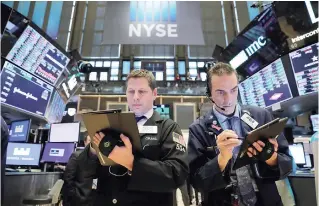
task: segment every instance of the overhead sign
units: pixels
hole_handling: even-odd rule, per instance
[[[153,1],[127,1],[125,2],[107,2],[105,22],[104,27],[103,44],[166,44],[201,45],[205,45],[202,31],[200,2]]]
[[[241,65],[246,61],[248,60],[248,58],[258,51],[261,48],[266,45],[267,41],[265,37],[261,36],[260,37],[245,49],[243,50],[230,61],[230,65],[235,69],[239,67]]]

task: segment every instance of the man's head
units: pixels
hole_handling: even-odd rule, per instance
[[[156,83],[155,79],[152,73],[146,70],[133,70],[129,75],[126,82],[126,93],[128,105],[131,111],[132,111],[138,116],[144,115],[147,112],[153,108],[153,103],[156,98],[157,94]]]
[[[210,91],[209,95],[213,100],[217,106],[217,110],[222,113],[228,115],[233,113],[235,109],[237,104],[238,90],[238,75],[236,71],[228,64],[222,63],[218,63],[212,67],[208,71],[208,76],[207,78]],[[222,111],[219,107],[226,109]]]
[[[89,143],[90,145],[91,139],[89,135],[85,135],[84,140],[84,144],[86,147]]]

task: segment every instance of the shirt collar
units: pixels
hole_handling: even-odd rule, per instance
[[[234,118],[232,117],[240,118],[240,114],[241,108],[239,104],[236,105],[236,106],[234,115],[231,117],[225,116],[227,115],[222,114],[216,110],[215,104],[213,107],[213,112],[215,116],[216,116],[220,123],[226,122],[225,121],[229,118]]]
[[[153,108],[151,109],[147,112],[143,115],[148,119],[150,119],[152,116],[154,112]]]

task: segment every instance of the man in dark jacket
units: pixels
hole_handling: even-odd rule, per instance
[[[63,197],[63,205],[67,206],[71,206],[90,205],[94,198],[94,194],[92,192],[92,186],[93,180],[89,178],[87,179],[83,174],[85,171],[82,170],[82,160],[80,156],[83,150],[80,150],[73,153],[70,158],[65,168],[64,176]],[[84,141],[84,145],[86,146],[90,144],[91,140],[90,136],[86,134]]]
[[[267,110],[253,106],[242,106],[237,103],[238,89],[238,80],[236,71],[227,64],[222,63],[218,63],[208,71],[208,87],[207,95],[214,104],[213,108],[204,116],[195,121],[190,127],[188,148],[191,179],[193,186],[202,192],[204,197],[203,206],[210,206],[253,205],[260,206],[272,206],[283,205],[276,186],[275,181],[285,177],[292,171],[292,158],[289,154],[287,141],[282,134],[276,139],[267,139],[273,146],[275,151],[271,156],[252,164],[252,163],[237,169],[231,169],[234,163],[238,154],[241,143],[240,138],[245,138],[248,132],[274,119]],[[257,141],[248,150],[247,155],[252,158],[262,151],[265,146],[265,142]]]
[[[97,195],[95,205],[146,206],[173,206],[173,196],[177,188],[185,183],[188,173],[188,169],[186,147],[181,131],[178,125],[170,119],[164,119],[155,111],[153,111],[153,102],[156,98],[157,92],[155,78],[151,72],[144,70],[133,70],[127,79],[127,87],[126,94],[129,107],[135,114],[137,123],[139,128],[142,150],[141,154],[132,154],[132,145],[128,137],[121,135],[121,138],[125,145],[120,147],[116,146],[112,151],[108,157],[118,164],[118,166],[101,166],[98,161],[95,150],[91,147],[83,152],[86,156],[87,163],[91,161],[96,161],[97,168],[86,166],[82,168],[86,172],[88,176],[98,177],[97,190]],[[92,138],[92,143],[98,145],[105,134],[99,133]]]

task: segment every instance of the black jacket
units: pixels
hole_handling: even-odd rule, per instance
[[[203,193],[204,197],[204,205],[215,206],[220,206],[227,205],[224,200],[230,202],[230,193],[225,190],[225,188],[229,183],[229,174],[227,170],[222,173],[220,170],[217,159],[217,151],[207,150],[207,148],[216,146],[215,136],[217,132],[211,126],[214,121],[218,121],[211,110],[203,117],[197,120],[190,126],[188,147],[191,181],[192,185]],[[292,158],[289,154],[288,147],[288,143],[285,137],[281,134],[277,139],[279,145],[278,152],[278,165],[273,168],[269,167],[265,162],[257,162],[256,164],[260,173],[263,178],[255,178],[256,183],[258,188],[260,197],[258,201],[262,202],[266,206],[272,206],[281,205],[282,202],[275,183],[276,180],[284,178],[292,171]],[[268,110],[252,106],[242,106],[242,111],[245,110],[250,112],[250,116],[258,122],[260,126],[274,119]],[[242,128],[245,136],[251,129],[247,124],[242,121]],[[254,164],[251,164],[252,170],[255,171],[253,168]]]
[[[94,205],[92,203],[94,200],[94,191],[92,190],[93,176],[90,172],[82,169],[84,167],[89,167],[96,168],[96,165],[94,161],[90,161],[81,151],[75,151],[71,156],[66,167],[64,174],[63,197],[63,205],[68,206]]]
[[[169,206],[173,205],[173,195],[177,188],[183,184],[186,180],[188,173],[187,155],[185,145],[180,144],[178,139],[182,134],[178,124],[169,119],[162,119],[158,113],[154,111],[152,116],[143,126],[158,126],[158,134],[141,134],[141,144],[143,149],[142,154],[135,154],[134,159],[133,168],[131,176],[127,175],[119,177],[111,175],[109,171],[110,167],[106,166],[101,166],[98,161],[97,157],[91,157],[88,147],[82,152],[87,156],[86,161],[96,161],[95,167],[84,164],[82,170],[88,171],[98,178],[96,201],[94,205],[102,205],[139,206]],[[126,169],[121,166],[111,168],[112,173],[120,174],[124,174]]]
[[[5,174],[6,160],[6,156],[8,141],[9,132],[8,127],[5,121],[1,115],[1,202],[3,202],[4,193],[3,195],[4,189],[4,178]]]

